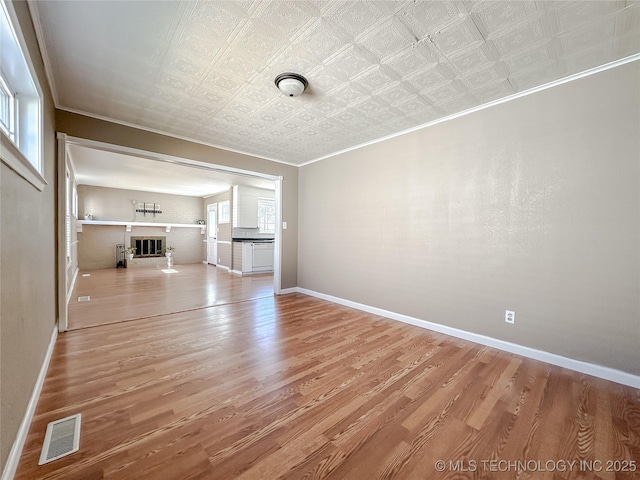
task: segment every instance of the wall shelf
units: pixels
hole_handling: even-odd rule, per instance
[[[137,222],[115,221],[91,220],[78,220],[76,224],[76,231],[81,234],[84,225],[95,225],[118,226],[124,226],[126,231],[127,232],[131,232],[132,227],[159,227],[164,228],[167,233],[171,231],[172,228],[199,228],[201,234],[205,235],[206,225],[196,224],[163,223],[159,222]]]

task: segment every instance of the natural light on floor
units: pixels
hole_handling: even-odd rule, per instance
[[[174,269],[162,269],[161,271],[165,273],[178,273],[178,271]]]

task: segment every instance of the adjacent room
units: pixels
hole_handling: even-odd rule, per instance
[[[2,480],[265,479],[640,479],[640,2],[634,0],[504,1],[414,0],[84,1],[0,0],[0,468]]]
[[[67,151],[67,264],[68,329],[72,330],[263,297],[274,294],[275,182],[256,175],[241,175],[224,171],[120,153],[113,145],[91,146],[71,143]]]

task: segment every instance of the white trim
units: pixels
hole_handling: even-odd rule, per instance
[[[244,274],[240,271],[232,269],[231,270],[230,268],[229,273],[241,276]]]
[[[281,293],[282,283],[281,273],[282,269],[281,265],[282,257],[282,205],[282,198],[283,186],[282,188],[283,177],[280,177],[275,180],[275,219],[276,229],[274,239],[274,257],[273,261],[274,285],[274,294],[278,295]]]
[[[67,136],[67,143],[108,152],[134,156],[150,160],[161,161],[178,165],[200,168],[208,170],[216,170],[228,173],[270,180],[275,180],[280,177],[275,175],[235,168],[229,166],[194,160],[183,157],[178,157],[148,150],[142,150],[121,145],[105,143],[78,137]],[[219,195],[229,190],[225,190],[213,195]]]
[[[218,268],[228,271],[226,272],[230,272],[231,271],[230,267],[219,264],[218,265],[217,263],[216,268]]]
[[[61,106],[57,106],[58,109],[64,111],[124,126],[141,130],[198,144],[230,152],[287,165],[296,167],[299,165],[278,159],[227,147],[193,138],[164,131],[120,120],[105,116],[99,115],[81,110]]]
[[[294,291],[335,303],[416,326],[498,349],[586,374],[636,388],[640,388],[640,377],[632,374],[611,368],[565,357],[560,355],[516,344],[491,337],[435,323],[390,311],[298,287]]]
[[[67,254],[66,256],[67,227],[66,218],[67,186],[66,183],[67,161],[67,134],[56,132],[57,152],[57,170],[56,174],[58,182],[57,191],[57,197],[58,201],[57,210],[58,217],[56,233],[58,241],[57,252],[58,265],[66,265]],[[58,290],[57,294],[58,316],[58,329],[61,333],[68,329],[68,304],[66,287],[67,281],[68,268],[58,268],[57,277]]]
[[[77,266],[74,272],[69,290],[67,292],[67,299],[66,297],[67,305],[70,301],[73,290],[74,289],[78,273],[79,273],[79,268],[78,270]],[[76,243],[78,242],[73,242]]]
[[[295,293],[301,293],[299,288],[297,287],[293,287],[291,288],[281,289],[279,295],[285,295]]]
[[[230,241],[226,241],[216,240],[218,244],[227,244],[231,245],[233,243]]]
[[[314,163],[323,160],[371,145],[404,135],[444,122],[513,100],[551,88],[623,65],[640,59],[640,53],[618,60],[572,75],[505,97],[490,102],[420,125],[389,135],[360,144],[316,158],[297,165],[299,167],[303,167]]]
[[[36,188],[42,192],[48,183],[43,176],[6,135],[3,131],[0,131],[0,149],[2,153],[1,158],[2,162]]]
[[[11,480],[14,478],[33,418],[46,376],[54,349],[58,333],[58,328],[54,326],[49,344],[39,374],[37,378],[23,418],[17,433],[2,474],[1,480]]]
[[[54,76],[50,73],[54,71],[46,48],[42,48],[45,46],[43,29],[40,20],[41,17],[38,11],[38,2],[29,1],[27,4],[29,8],[31,17],[34,27],[39,48],[45,69],[45,74],[50,87],[51,94],[56,108],[60,108],[59,103],[56,86],[55,87]]]

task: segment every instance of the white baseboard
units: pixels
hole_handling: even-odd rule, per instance
[[[491,347],[586,374],[636,388],[640,388],[640,377],[623,371],[574,359],[490,337],[454,328],[363,304],[302,288],[297,287],[292,289],[287,289],[287,293],[297,292],[370,313],[406,323]]]
[[[301,291],[300,290],[298,287],[291,287],[293,288],[281,289],[280,294],[280,295],[284,295],[293,293],[297,293]]]
[[[69,290],[67,292],[66,302],[69,304],[73,291],[79,271],[79,270],[76,266],[73,276]]]
[[[228,271],[228,272],[231,271],[230,267],[229,267],[222,265],[219,264],[215,266],[217,267],[217,268]]]
[[[232,270],[229,270],[230,273],[241,276],[244,274],[240,271],[231,269]]]
[[[46,376],[48,368],[54,349],[58,333],[58,328],[56,324],[53,330],[48,348],[44,357],[42,365],[24,415],[1,476],[1,480],[12,480],[16,473],[19,462],[33,418]]]

